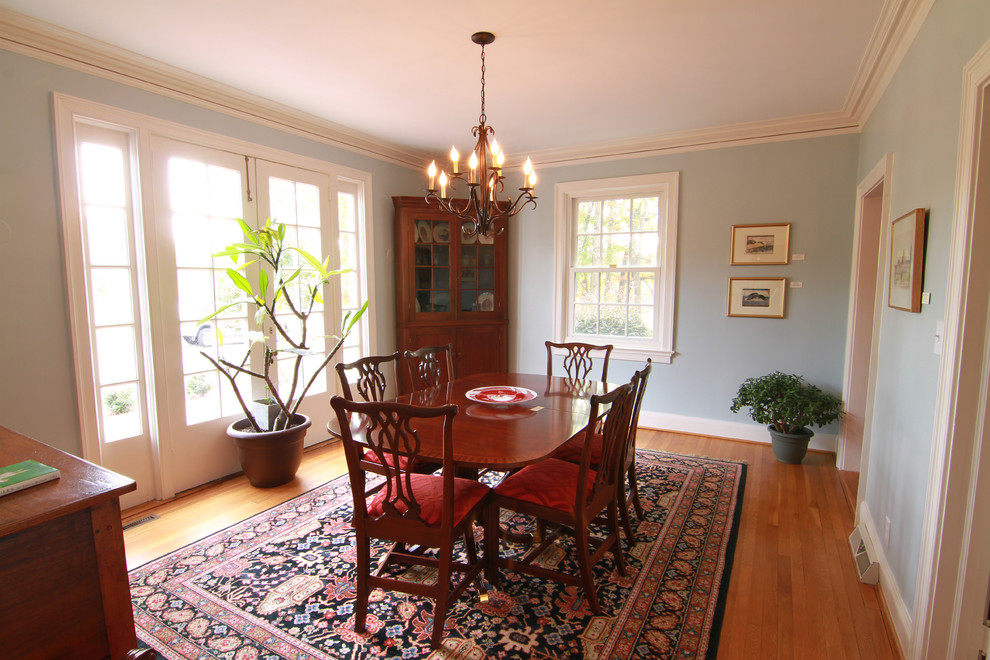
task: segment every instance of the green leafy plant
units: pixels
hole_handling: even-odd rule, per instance
[[[307,320],[313,313],[314,305],[323,303],[322,289],[332,278],[350,270],[329,270],[329,257],[322,262],[303,249],[286,243],[286,226],[269,219],[263,227],[253,231],[243,220],[238,219],[246,241],[229,245],[213,257],[229,256],[236,266],[226,271],[231,283],[248,297],[221,306],[217,311],[201,320],[201,324],[221,314],[228,308],[243,304],[253,307],[255,325],[264,330],[247,333],[247,351],[238,363],[200,351],[229,381],[246,417],[255,431],[262,431],[251,409],[252,396],[244,397],[235,378],[239,374],[245,374],[264,385],[265,395],[279,405],[280,413],[271,430],[281,430],[287,428],[312,384],[341,347],[347,336],[369,307],[367,300],[358,310],[347,312],[342,321],[341,330],[332,348],[323,358],[316,369],[303,378],[303,359],[322,352],[309,347]],[[292,353],[291,382],[276,382],[272,371],[279,353]],[[253,371],[249,365],[251,352],[256,345],[264,350],[262,371]],[[244,273],[252,264],[258,264],[257,281],[252,283]],[[280,320],[275,311],[283,315],[290,315],[291,323]],[[223,341],[218,332],[218,344]]]
[[[196,399],[204,398],[214,387],[208,382],[203,374],[198,374],[188,379],[186,386],[186,393],[189,398]]]
[[[804,383],[801,376],[776,372],[764,376],[746,379],[741,385],[730,408],[734,413],[745,407],[749,407],[751,418],[758,423],[771,426],[780,433],[793,434],[799,433],[800,429],[811,426],[824,426],[840,418],[843,413],[843,403],[841,398],[823,391],[819,387]]]
[[[104,397],[104,405],[111,416],[130,413],[134,410],[135,403],[133,397],[133,391],[130,389],[123,389],[119,390],[112,390],[106,393]]]

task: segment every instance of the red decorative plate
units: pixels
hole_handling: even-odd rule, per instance
[[[481,403],[500,405],[516,404],[532,400],[536,397],[536,392],[526,388],[511,386],[489,386],[472,389],[464,395],[470,400]]]

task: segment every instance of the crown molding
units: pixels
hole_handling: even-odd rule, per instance
[[[0,48],[121,83],[296,135],[404,167],[419,169],[426,158],[423,153],[403,148],[391,143],[192,73],[4,8],[0,8]]]
[[[7,9],[0,8],[0,48],[111,80],[407,168],[422,169],[431,158],[429,154],[398,145],[128,51]],[[861,131],[925,20],[935,0],[886,0],[842,111],[651,135],[637,138],[541,150],[530,154],[534,163],[545,167],[647,157],[664,154],[854,133]]]
[[[665,154],[819,137],[859,132],[860,126],[845,113],[835,112],[737,124],[719,127],[668,133],[619,141],[613,141],[544,150],[529,153],[534,163],[546,167],[647,157]]]
[[[925,21],[936,0],[886,0],[855,78],[844,106],[844,111],[862,127],[867,122]]]

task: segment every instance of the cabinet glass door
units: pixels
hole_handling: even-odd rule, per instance
[[[420,219],[414,223],[412,228],[415,233],[414,251],[415,269],[416,312],[452,312],[451,289],[451,247],[450,222]]]
[[[458,309],[463,312],[492,312],[495,308],[495,254],[494,237],[487,237],[462,233],[460,253],[460,298]]]

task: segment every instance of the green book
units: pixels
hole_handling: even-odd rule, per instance
[[[15,492],[35,485],[59,478],[60,474],[58,469],[43,464],[33,460],[27,460],[11,465],[0,467],[0,496]]]

